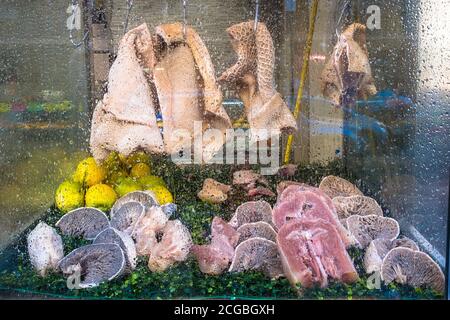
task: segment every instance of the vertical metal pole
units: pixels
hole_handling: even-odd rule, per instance
[[[306,83],[308,70],[309,66],[309,59],[311,51],[315,26],[316,19],[318,8],[319,0],[314,0],[311,6],[309,20],[309,28],[306,43],[304,49],[303,56],[303,60],[300,77],[300,82],[297,94],[296,102],[293,114],[297,122],[301,112],[301,102],[303,95],[303,91]],[[284,164],[290,163],[292,146],[294,138],[293,134],[290,134],[287,140],[284,158]]]

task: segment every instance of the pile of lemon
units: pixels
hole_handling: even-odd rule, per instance
[[[102,164],[98,164],[93,157],[86,158],[79,163],[71,178],[60,184],[56,191],[55,198],[55,202],[58,209],[65,212],[84,206],[89,207],[94,207],[104,211],[109,211],[117,199],[130,192],[141,190],[149,190],[154,193],[160,205],[162,205],[173,202],[173,197],[162,178],[151,174],[152,173],[150,157],[143,152],[138,152],[126,157],[114,152],[113,151]]]

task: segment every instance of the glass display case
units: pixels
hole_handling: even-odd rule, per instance
[[[137,299],[212,298],[237,299],[448,299],[450,124],[450,37],[448,32],[450,11],[447,0],[286,0],[260,1],[91,0],[29,1],[12,0],[0,2],[0,175],[0,297]]]

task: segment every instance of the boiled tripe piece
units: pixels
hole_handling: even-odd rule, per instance
[[[127,32],[122,38],[119,43],[117,56],[110,70],[108,81],[107,105],[106,110],[112,114],[117,120],[144,125],[156,124],[156,117],[154,109],[153,100],[148,82],[142,67],[141,54],[140,49],[145,45],[153,48],[151,33],[145,23]]]
[[[136,28],[128,31],[120,41],[116,60],[111,67],[108,78],[108,91],[95,108],[92,121],[90,144],[92,154],[97,161],[103,161],[111,151],[116,151],[126,156],[137,150],[142,150],[152,153],[163,153],[164,149],[162,137],[156,121],[155,107],[151,89],[141,64],[140,58],[151,59],[152,38],[146,24],[142,24]]]
[[[323,95],[331,100],[336,107],[346,102],[344,97],[348,94],[352,94],[359,98],[365,99],[369,96],[376,94],[377,90],[375,86],[369,61],[368,52],[366,45],[366,26],[359,23],[353,23],[345,29],[345,31],[339,36],[339,40],[326,64],[321,76],[321,90]]]
[[[186,38],[183,32],[183,27],[181,23],[165,24],[156,27],[156,33],[165,44],[166,50],[162,50],[160,60],[155,67],[153,75],[153,80],[157,91],[164,123],[164,139],[167,154],[173,154],[183,151],[191,151],[195,141],[202,141],[202,161],[207,162],[221,149],[226,139],[225,130],[231,128],[231,122],[222,104],[222,94],[216,82],[214,68],[206,47],[197,33],[190,27],[186,26]],[[217,137],[213,131],[205,131],[208,129],[216,129]]]
[[[246,21],[232,26],[227,29],[227,32],[232,39],[233,47],[239,57],[236,64],[229,68],[220,76],[219,81],[230,83],[237,87],[240,97],[244,104],[245,110],[251,131],[251,136],[253,141],[267,140],[274,134],[284,131],[292,132],[297,129],[296,121],[292,114],[275,87],[274,75],[275,61],[275,51],[273,41],[269,31],[264,23],[258,23],[256,31],[254,29],[254,21]]]
[[[99,101],[94,111],[92,121],[90,143],[91,153],[98,162],[104,161],[110,152],[115,151],[127,156],[138,150],[143,150],[150,153],[159,154],[164,153],[164,148],[160,131],[155,122],[155,127],[122,121],[117,120],[113,115],[106,110],[106,105],[107,101]]]
[[[156,33],[169,45],[176,43],[185,43],[191,49],[194,60],[202,81],[204,106],[203,112],[207,119],[213,123],[212,127],[222,128],[231,128],[231,122],[228,115],[222,105],[222,93],[217,83],[215,75],[215,69],[210,57],[208,50],[198,34],[192,27],[188,26],[183,27],[181,23],[162,24],[155,28]]]
[[[55,229],[40,221],[39,223],[30,233],[27,237],[27,244],[28,252],[32,266],[36,269],[40,276],[45,276],[49,270],[57,270],[58,262],[63,258],[64,252],[63,244],[61,236],[56,233]]]
[[[165,149],[168,154],[172,154],[188,148],[191,149],[194,143],[194,125],[196,121],[200,126],[199,134],[203,134],[203,116],[199,99],[201,94],[200,87],[197,77],[194,60],[190,49],[187,45],[182,44],[169,50],[164,57],[155,67],[153,76],[157,91],[163,119],[164,131],[164,139]]]

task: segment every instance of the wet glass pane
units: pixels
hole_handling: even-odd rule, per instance
[[[446,294],[448,253],[450,90],[448,79],[450,73],[448,24],[450,12],[446,0],[370,1],[360,0],[184,1],[157,0],[35,1],[7,0],[0,5],[0,296],[160,299],[176,298],[413,299],[442,299]],[[100,266],[108,275],[94,272]]]
[[[373,194],[377,196],[389,210],[393,217],[399,219],[405,233],[414,238],[427,248],[441,266],[445,267],[448,206],[449,169],[448,154],[450,150],[445,137],[448,135],[449,123],[448,111],[449,107],[447,78],[448,74],[448,60],[443,55],[430,52],[445,52],[447,39],[439,19],[434,19],[438,15],[445,16],[446,12],[440,12],[438,3],[409,1],[401,4],[386,3],[381,9],[389,14],[384,17],[382,29],[368,34],[368,48],[371,54],[373,69],[378,70],[376,81],[379,87],[379,94],[368,101],[358,101],[356,108],[348,111],[348,131],[355,131],[355,137],[347,140],[350,154],[347,158],[355,173]],[[363,8],[370,4],[362,1]],[[395,35],[387,38],[386,34]]]
[[[1,106],[0,121],[1,170],[2,174],[1,198],[0,247],[4,247],[13,237],[21,232],[52,204],[54,189],[68,170],[72,170],[86,150],[88,133],[85,129],[88,125],[88,85],[84,46],[74,49],[69,40],[66,25],[66,10],[68,5],[64,2],[40,2],[6,1],[1,4],[0,44],[2,48],[0,52],[0,102]]]

